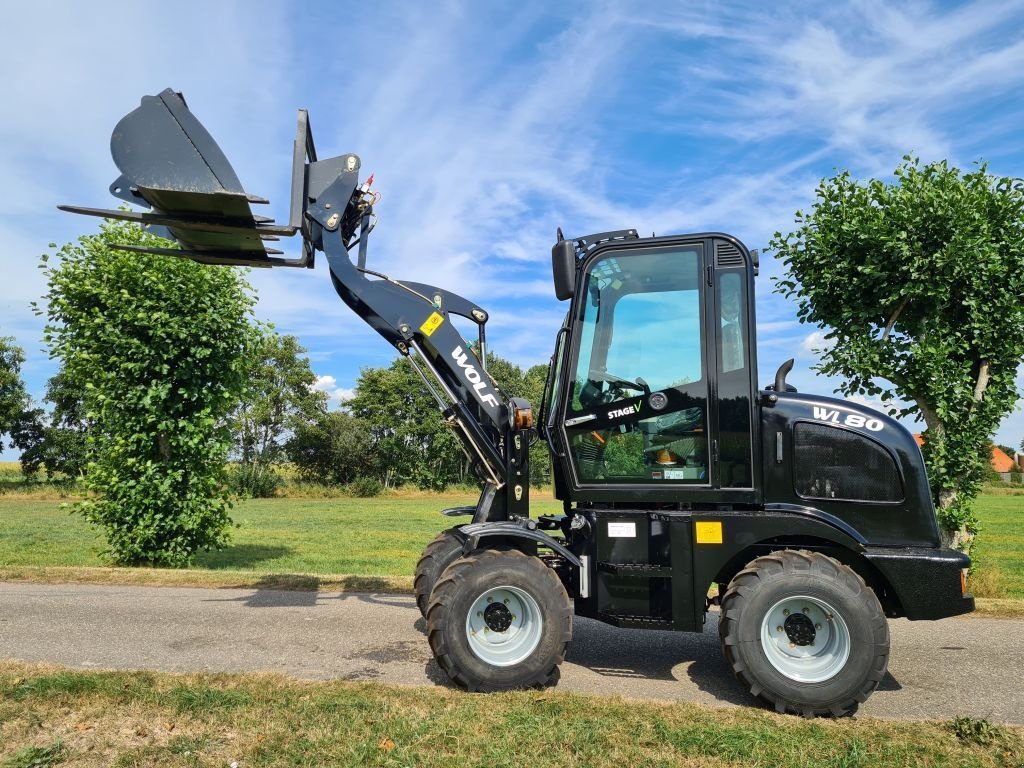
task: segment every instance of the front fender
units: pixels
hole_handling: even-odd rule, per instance
[[[460,536],[464,537],[463,551],[467,554],[473,550],[479,548],[482,539],[510,539],[524,541],[549,549],[577,568],[581,566],[579,558],[553,538],[542,531],[528,526],[535,521],[495,521],[468,524],[457,529]]]

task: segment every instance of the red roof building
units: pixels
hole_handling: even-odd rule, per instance
[[[1006,454],[1003,450],[993,445],[991,449],[992,453],[990,460],[991,466],[996,472],[1005,473],[1018,471],[1017,465],[1014,459]],[[914,434],[913,436],[918,445],[922,446],[924,442],[922,435],[918,434]]]

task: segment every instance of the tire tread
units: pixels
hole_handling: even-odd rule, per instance
[[[889,634],[887,622],[875,595],[860,575],[849,567],[821,553],[802,550],[783,550],[756,558],[735,575],[722,597],[719,625],[720,642],[723,654],[738,680],[751,694],[770,704],[780,713],[792,712],[809,718],[822,715],[838,717],[854,713],[879,685],[886,674],[888,660]],[[743,607],[744,592],[756,588],[763,578],[785,572],[800,574],[809,571],[824,578],[845,584],[874,619],[871,624],[875,650],[883,648],[885,652],[875,653],[872,665],[862,686],[846,701],[823,707],[799,705],[773,693],[753,679],[749,671],[737,654],[738,639],[734,636]]]

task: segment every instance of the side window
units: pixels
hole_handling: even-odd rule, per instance
[[[748,488],[753,486],[752,474],[750,380],[748,367],[747,310],[743,272],[719,272],[717,293],[718,303],[718,417],[720,443],[719,479],[722,487]]]
[[[900,476],[894,460],[887,450],[869,438],[847,430],[820,424],[797,423],[794,434],[795,451],[794,484],[796,493],[804,498],[883,502],[901,502],[904,497]]]
[[[727,273],[720,276],[719,285],[720,347],[720,372],[724,374],[739,370],[745,367],[746,354],[745,333],[745,323],[742,314],[742,282],[740,273]]]

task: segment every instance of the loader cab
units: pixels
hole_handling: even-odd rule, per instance
[[[571,293],[572,303],[556,345],[554,375],[550,378],[545,430],[555,458],[556,492],[560,498],[580,501],[759,502],[760,465],[753,454],[758,443],[756,411],[756,363],[753,308],[753,264],[748,250],[734,238],[719,234],[638,239],[635,235],[591,243],[585,238],[573,242],[577,254],[574,286],[559,293]]]

